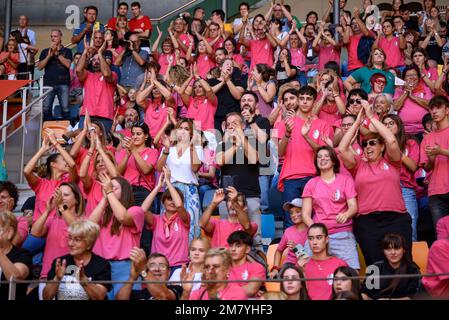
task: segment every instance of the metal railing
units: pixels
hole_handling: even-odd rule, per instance
[[[43,99],[54,89],[43,86],[43,76],[40,79],[34,80],[28,85],[21,88],[11,95],[10,97],[14,95],[18,92],[21,92],[21,110],[8,120],[8,99],[3,100],[3,112],[2,117],[3,121],[0,126],[1,138],[0,142],[3,146],[8,173],[17,173],[16,178],[9,179],[15,183],[23,183],[23,174],[22,170],[25,163],[25,158],[31,157],[37,150],[40,146],[40,133],[42,130],[42,108],[36,108],[36,113],[32,116],[30,112],[38,103],[42,103]],[[34,119],[30,132],[36,133],[38,137],[34,137],[34,143],[28,136],[28,124]],[[8,128],[13,125],[15,121],[21,117],[21,125],[9,132]],[[33,91],[37,91],[37,96],[28,104],[28,97]],[[31,115],[28,120],[27,115]]]
[[[191,0],[183,5],[169,12],[158,18],[150,18],[151,21],[154,22],[160,23],[163,20],[171,16],[176,13],[180,12],[197,2],[202,1],[200,0]]]

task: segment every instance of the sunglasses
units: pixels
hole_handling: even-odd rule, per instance
[[[359,99],[349,99],[349,104],[361,104],[361,101],[363,100]]]
[[[385,85],[386,83],[386,81],[382,80],[378,79],[380,80],[375,80],[376,85],[377,84],[380,84]]]
[[[372,139],[374,140],[362,141],[362,148],[366,148],[368,145],[371,146],[375,146],[380,142],[376,139]]]

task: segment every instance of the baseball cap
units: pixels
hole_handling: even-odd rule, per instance
[[[300,198],[296,198],[289,202],[284,203],[283,208],[284,211],[288,211],[292,206],[301,208],[303,205],[302,199]]]

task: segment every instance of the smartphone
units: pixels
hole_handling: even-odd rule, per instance
[[[293,249],[293,251],[298,259],[301,258],[306,258],[308,256],[307,253],[304,248],[301,244],[297,244]]]
[[[222,186],[226,195],[229,192],[225,189],[230,186],[234,186],[234,176],[226,175],[225,174],[222,178]]]

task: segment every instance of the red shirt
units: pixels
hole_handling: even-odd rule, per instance
[[[249,48],[252,52],[252,56],[250,68],[250,73],[254,67],[258,64],[265,64],[271,67],[274,62],[274,52],[271,43],[267,38],[263,38],[265,39],[249,40],[250,44]]]
[[[133,18],[129,20],[128,25],[131,32],[133,32],[137,29],[142,29],[143,31],[150,30],[150,34],[151,33],[153,29],[150,18],[147,16],[143,16],[139,18]]]

